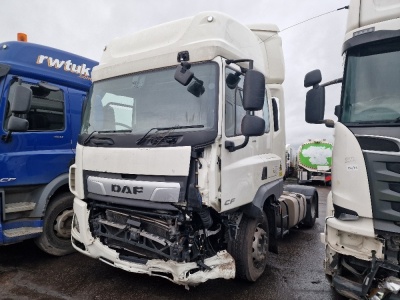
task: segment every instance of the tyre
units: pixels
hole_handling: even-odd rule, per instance
[[[37,246],[46,253],[57,256],[62,256],[73,252],[74,250],[71,241],[71,228],[73,213],[73,195],[69,193],[65,193],[57,196],[51,200],[47,207],[44,219],[43,231],[42,235],[35,240]]]
[[[308,228],[312,228],[314,225],[316,220],[318,203],[318,197],[317,193],[314,193],[311,199],[309,204],[307,204],[307,207],[306,216],[302,223],[303,227]]]
[[[236,266],[236,278],[244,279],[244,280],[252,282],[256,281],[263,273],[266,267],[269,242],[269,231],[267,218],[264,212],[261,220],[252,219],[244,215],[243,216],[239,226],[237,237],[234,241],[230,242],[228,249],[235,260]]]

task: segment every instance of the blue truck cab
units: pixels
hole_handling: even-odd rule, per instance
[[[74,153],[81,122],[81,114],[84,101],[91,84],[90,73],[97,62],[68,52],[32,43],[15,41],[0,43],[0,123],[0,245],[6,245],[33,238],[38,246],[47,253],[58,256],[67,254],[73,251],[70,239],[72,217],[73,195],[69,192],[68,181],[68,169],[74,158]]]

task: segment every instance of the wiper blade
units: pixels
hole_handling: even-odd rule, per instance
[[[167,130],[173,130],[171,131],[178,129],[197,128],[204,128],[204,125],[190,125],[182,126],[176,125],[178,126],[168,127],[156,127],[152,128],[145,133],[146,134],[139,139],[138,139],[136,143],[137,145],[141,145],[146,139],[149,134],[154,130],[162,131]]]
[[[400,123],[400,117],[393,120],[383,120],[365,121],[356,121],[352,122],[353,124],[366,125],[372,124],[376,125],[383,124]]]
[[[83,145],[86,145],[88,143],[95,133],[98,133],[98,131],[92,131],[86,138],[83,142]]]
[[[83,145],[85,145],[92,139],[94,134],[114,133],[122,133],[133,132],[130,130],[110,130],[98,131],[94,130],[96,131],[92,131],[88,136],[83,142]]]
[[[392,120],[392,123],[400,123],[400,117],[395,118],[397,119]]]

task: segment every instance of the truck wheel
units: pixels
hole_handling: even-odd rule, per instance
[[[236,264],[236,277],[253,282],[257,280],[263,273],[266,267],[269,241],[269,231],[267,218],[263,212],[263,216],[262,220],[258,220],[250,218],[244,215],[239,226],[237,238],[229,244],[229,253],[234,257]]]
[[[57,256],[62,256],[73,252],[74,250],[71,241],[71,228],[73,212],[73,195],[69,193],[65,193],[57,196],[53,199],[51,201],[47,207],[44,219],[43,231],[42,235],[35,240],[36,245],[42,250],[49,254]]]
[[[317,193],[314,193],[311,199],[309,204],[307,204],[307,207],[306,216],[302,224],[305,228],[312,228],[314,225],[316,220],[318,203],[318,197]]]

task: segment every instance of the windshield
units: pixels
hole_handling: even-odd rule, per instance
[[[373,124],[384,123],[400,123],[400,39],[395,39],[388,42],[381,42],[369,45],[362,45],[348,51],[343,86],[342,115],[340,120],[344,123]]]
[[[218,64],[211,63],[193,64],[191,70],[197,80],[193,80],[188,86],[183,86],[174,79],[175,67],[128,75],[96,82],[93,87],[84,115],[81,133],[104,132],[128,132],[144,134],[153,128],[175,127],[180,130],[195,131],[213,128],[216,122],[218,77]],[[198,86],[202,80],[202,86]]]

